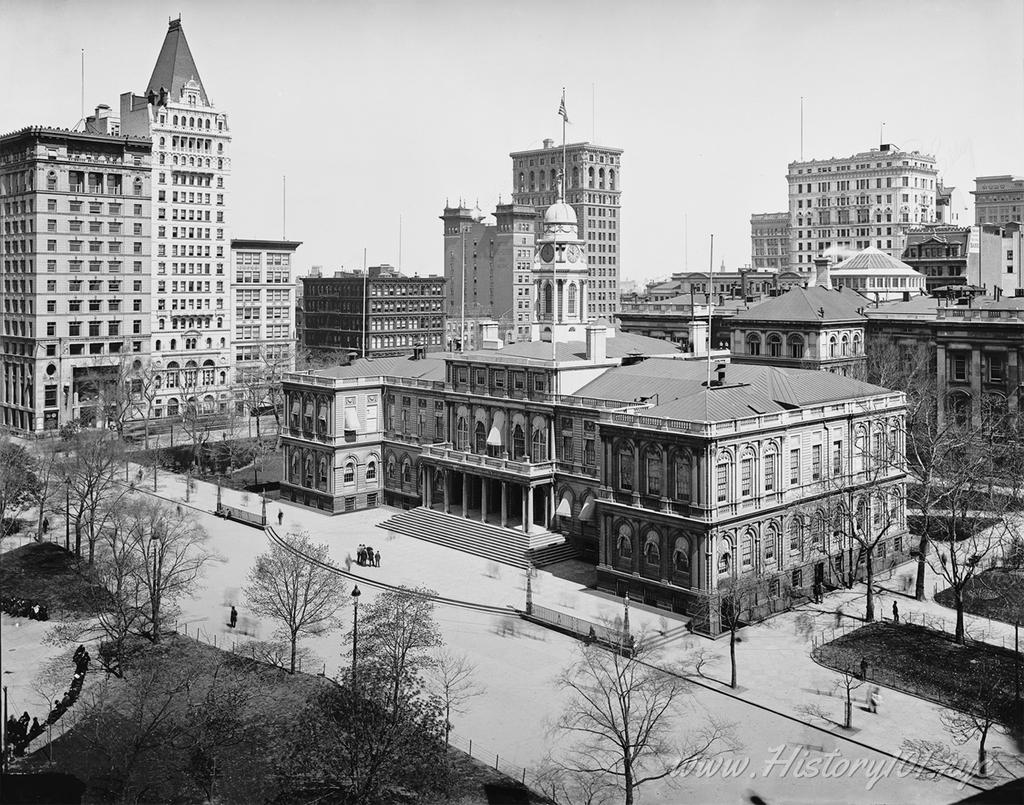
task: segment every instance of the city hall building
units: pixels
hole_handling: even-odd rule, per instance
[[[531,273],[532,340],[503,346],[496,323],[481,325],[478,351],[359,360],[345,367],[287,375],[283,498],[335,513],[386,503],[409,510],[393,517],[385,527],[524,567],[576,556],[595,564],[599,588],[691,616],[696,630],[715,635],[722,629],[717,608],[710,606],[721,585],[746,577],[762,579],[765,599],[772,606],[810,592],[815,584],[834,584],[861,560],[829,513],[835,498],[853,496],[867,526],[885,531],[874,554],[876,568],[906,554],[903,471],[896,460],[872,463],[872,455],[902,455],[904,396],[838,374],[762,365],[715,364],[680,353],[674,343],[620,331],[587,317],[586,277],[573,208],[558,202],[546,211]]]

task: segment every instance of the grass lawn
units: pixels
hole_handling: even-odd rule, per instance
[[[187,803],[205,801],[204,783],[213,777],[217,803],[295,802],[294,798],[275,774],[279,764],[289,763],[289,739],[308,699],[333,682],[314,675],[288,675],[285,671],[172,633],[156,646],[144,643],[130,661],[124,679],[104,678],[100,672],[90,672],[75,711],[75,724],[52,744],[53,765],[49,764],[50,750],[40,738],[31,748],[37,751],[18,763],[17,772],[58,772],[72,775],[86,785],[84,802],[113,801],[120,796],[147,802]],[[506,777],[453,748],[448,752],[455,771],[455,784],[449,802],[459,805],[483,805],[489,801],[484,787],[494,785],[527,795],[507,802],[542,802]],[[214,678],[221,687],[219,704],[210,705]],[[340,801],[336,792],[330,792],[322,802]],[[407,801],[400,796],[384,802]],[[97,710],[96,701],[107,702]]]
[[[47,542],[33,542],[0,554],[0,587],[6,595],[36,600],[46,605],[52,618],[67,614],[94,611],[92,603],[105,594],[103,589],[94,585],[80,573],[74,555],[55,543]]]
[[[813,657],[824,665],[839,670],[854,669],[859,675],[862,658],[869,662],[868,679],[895,689],[914,694],[953,708],[964,709],[963,686],[966,680],[999,680],[993,686],[1001,692],[1007,720],[1011,717],[1014,698],[1015,658],[1013,651],[978,643],[962,646],[938,631],[910,624],[896,624],[887,621],[868,624],[814,649]]]
[[[973,577],[963,591],[964,607],[965,611],[977,615],[1010,623],[1020,620],[1024,621],[1024,570],[993,569]],[[953,590],[948,588],[936,594],[935,600],[946,607],[955,608]]]

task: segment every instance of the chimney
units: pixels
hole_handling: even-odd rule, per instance
[[[607,336],[607,330],[604,325],[593,324],[586,326],[586,357],[588,361],[593,363],[602,362],[607,358],[606,346]]]
[[[722,386],[725,381],[726,367],[726,363],[720,363],[716,365],[716,369],[717,385]]]
[[[543,141],[543,149],[551,149],[554,144],[554,140],[550,138],[545,138]]]
[[[707,320],[693,319],[687,323],[688,337],[692,352],[694,357],[704,357],[708,355],[709,337]]]
[[[483,320],[478,323],[478,342],[481,349],[498,350],[502,345],[498,332],[499,328],[499,322],[491,320]]]
[[[815,270],[814,285],[822,287],[828,290],[832,290],[829,266],[830,262],[829,257],[816,257],[814,260]]]

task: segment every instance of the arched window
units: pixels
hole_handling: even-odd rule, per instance
[[[571,173],[572,181],[572,187],[578,188],[580,180],[579,177],[579,170],[578,166],[574,166]]]
[[[838,343],[836,337],[833,335],[829,337],[829,357],[833,358],[837,356],[837,349]]]
[[[486,438],[487,435],[485,426],[483,422],[477,420],[474,431],[474,452],[481,454],[485,454],[487,451]]]
[[[776,559],[779,548],[779,538],[778,531],[774,525],[769,527],[765,535],[763,548],[765,564],[774,564]]]
[[[790,358],[802,359],[804,357],[805,349],[805,343],[803,337],[796,334],[792,334],[787,339],[789,355]]]
[[[651,530],[646,533],[645,540],[644,551],[645,559],[648,565],[656,566],[660,565],[660,556],[659,537],[656,531]]]
[[[755,537],[752,531],[748,530],[744,534],[742,538],[741,549],[742,564],[743,568],[749,568],[753,566],[753,553]]]
[[[169,416],[177,416],[179,412],[179,402],[176,398],[172,398],[168,401],[167,410]]]
[[[650,447],[645,454],[645,474],[647,495],[661,496],[663,493],[663,460],[661,448],[656,447]]]
[[[539,190],[543,191],[547,190],[546,174],[543,170],[539,172]]]
[[[328,480],[328,472],[327,468],[328,464],[326,457],[321,457],[318,464],[317,488],[326,492]]]
[[[614,169],[609,169],[609,179],[608,181],[609,189],[614,191],[616,188],[616,178]]]
[[[374,460],[370,460],[367,465],[366,470],[365,476],[368,481],[372,480],[376,480],[376,463]]]
[[[403,484],[409,484],[412,478],[411,473],[411,464],[409,459],[404,459],[402,465],[402,480]]]
[[[605,189],[605,171],[603,167],[598,170],[598,189]]]
[[[518,184],[520,192],[524,192],[526,189],[525,176],[524,172],[521,171],[518,176]]]
[[[396,463],[393,456],[388,456],[386,464],[386,472],[388,480],[393,481],[396,479]]]
[[[860,333],[855,333],[853,337],[853,355],[860,355],[862,352],[862,339]]]
[[[727,550],[720,555],[718,563],[718,570],[720,574],[728,574],[731,569],[731,553]]]
[[[762,343],[760,335],[756,333],[749,333],[746,338],[746,352],[750,355],[760,355]]]
[[[533,192],[536,188],[536,179],[534,171],[529,171],[529,190]]]
[[[595,186],[595,172],[593,167],[588,168],[588,187],[592,190]]]
[[[547,461],[547,436],[546,431],[542,428],[538,428],[533,431],[532,440],[532,451],[531,460],[535,462]]]
[[[971,415],[971,399],[970,395],[964,392],[949,393],[946,399],[947,416],[953,420],[957,425],[965,425],[969,423]]]
[[[551,315],[553,311],[553,288],[551,282],[545,282],[543,288],[542,312],[546,315]]]
[[[571,283],[568,287],[567,302],[567,306],[570,313],[575,311],[577,303],[577,288],[575,283]]]
[[[627,523],[621,523],[618,529],[617,544],[617,548],[620,558],[629,559],[632,557],[632,529]]]
[[[684,453],[676,454],[674,462],[674,486],[676,499],[683,501],[691,501],[692,475],[692,467],[689,455]]]
[[[296,449],[293,449],[291,454],[290,471],[289,479],[295,483],[301,483],[301,460],[300,451]]]
[[[467,419],[463,416],[459,416],[457,420],[457,429],[456,427],[457,440],[456,445],[457,449],[465,451],[469,449],[469,428]]]
[[[629,491],[633,491],[634,458],[632,446],[627,443],[620,448],[618,455],[619,477],[619,487],[624,490]]]
[[[684,537],[679,537],[675,539],[673,554],[673,562],[674,568],[677,573],[686,574],[690,573],[690,548],[689,541]]]
[[[344,468],[343,481],[346,484],[353,484],[355,481],[356,469],[356,465],[353,459],[345,462]]]
[[[841,338],[841,354],[844,358],[849,355],[849,338],[845,333]]]
[[[716,501],[720,503],[728,501],[730,496],[730,463],[727,461],[721,461],[716,468]]]
[[[790,553],[800,553],[802,550],[803,534],[803,524],[800,515],[795,515],[790,519],[789,530],[789,547]]]
[[[522,425],[516,424],[513,429],[512,437],[513,455],[513,460],[518,460],[524,457],[526,453],[525,437]]]

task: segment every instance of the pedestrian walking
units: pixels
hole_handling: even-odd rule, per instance
[[[360,544],[357,551],[357,563],[359,566],[363,566],[365,561],[365,550],[364,545]]]
[[[230,613],[229,626],[231,628],[235,628],[237,624],[238,616],[238,612],[234,605],[232,604]]]
[[[871,689],[869,701],[869,706],[870,712],[877,714],[879,704],[881,699],[880,688],[874,685]]]
[[[838,608],[835,613],[835,624],[837,628],[841,626],[843,616],[843,612],[841,608]]]
[[[43,517],[42,528],[44,536],[48,532],[49,526],[49,521],[47,517]]]
[[[283,524],[283,510],[279,509],[278,514],[278,520],[279,526]]]
[[[379,551],[376,551],[374,556],[375,566],[379,568],[380,566],[381,555]]]
[[[374,552],[371,546],[367,545],[366,548],[366,560],[368,566],[373,567],[374,565]]]
[[[898,603],[894,600],[892,607],[893,620],[895,623],[899,623],[900,619],[898,607]]]
[[[182,517],[183,512],[180,504],[176,504],[176,511],[178,518]]]

